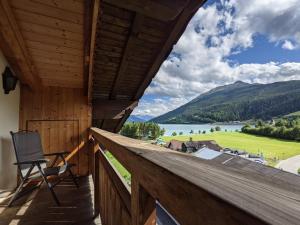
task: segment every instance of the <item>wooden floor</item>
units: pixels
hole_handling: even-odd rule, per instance
[[[44,184],[41,189],[18,200],[13,207],[9,208],[7,207],[7,203],[9,200],[9,193],[3,192],[0,191],[0,225],[30,225],[51,224],[51,225],[60,224],[101,225],[99,217],[93,219],[93,186],[91,177],[83,177],[79,179],[80,187],[78,190],[70,181],[64,181],[55,188],[56,193],[61,202],[61,207],[56,206],[48,190]]]

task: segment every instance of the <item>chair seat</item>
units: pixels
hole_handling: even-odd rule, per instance
[[[55,175],[53,176],[59,175],[67,171],[67,169],[71,168],[72,167],[76,166],[76,164],[71,163],[67,163],[61,166],[59,166],[44,168],[43,170],[46,176],[51,176]]]

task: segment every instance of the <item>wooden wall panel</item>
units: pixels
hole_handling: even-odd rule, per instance
[[[46,87],[40,92],[32,92],[26,87],[22,85],[21,90],[20,117],[20,130],[38,130],[41,134],[44,151],[46,153],[58,151],[68,151],[73,152],[67,157],[70,162],[78,164],[74,171],[79,175],[87,175],[89,170],[88,147],[88,129],[91,125],[91,108],[87,103],[87,98],[84,94],[83,89],[66,88],[56,87]]]

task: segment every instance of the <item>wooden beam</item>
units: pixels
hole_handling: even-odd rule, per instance
[[[259,224],[298,224],[300,220],[300,203],[299,201],[300,191],[299,187],[291,188],[289,184],[274,182],[274,177],[259,175],[255,172],[240,170],[226,166],[215,161],[201,159],[182,153],[170,150],[142,141],[129,138],[95,128],[91,128],[91,133],[95,139],[111,152],[139,183],[154,199],[158,200],[165,209],[181,224],[189,225],[200,224],[209,224],[220,225],[227,224],[238,225],[242,224],[246,225]]]
[[[89,77],[89,71],[90,57],[91,37],[92,23],[93,13],[92,15],[93,9],[93,0],[85,0],[84,3],[85,4],[84,9],[84,58],[83,78],[84,82],[84,86],[83,86],[85,95],[88,95]]]
[[[119,121],[117,126],[115,127],[114,132],[116,133],[120,131],[123,125],[126,121],[130,115],[132,113],[133,109],[130,109],[126,110],[123,116]]]
[[[135,44],[140,28],[143,24],[144,16],[142,16],[138,14],[136,14],[133,23],[132,28],[129,35],[126,46],[122,55],[122,59],[119,67],[118,72],[114,80],[114,81],[110,95],[110,99],[115,99],[118,90],[121,82],[121,79],[126,75],[125,72],[129,62],[130,53],[132,52],[132,49]]]
[[[126,110],[132,110],[136,107],[137,103],[137,101],[122,100],[102,100],[98,99],[93,101],[93,118],[96,119],[121,119],[126,112]]]
[[[42,84],[34,65],[33,65],[32,61],[25,44],[12,10],[11,9],[8,0],[1,0],[0,3],[0,46],[1,50],[6,58],[11,68],[22,83],[27,85],[33,90],[37,90],[41,89]]]
[[[173,20],[178,16],[189,1],[185,0],[178,0],[170,1],[159,3],[158,1],[146,0],[142,1],[138,0],[121,0],[123,1],[115,0],[105,0],[103,1],[112,5],[132,11],[136,11],[135,12],[158,20],[165,21],[169,21]]]
[[[173,46],[178,40],[182,34],[186,27],[188,23],[197,10],[201,7],[205,0],[191,0],[189,4],[183,11],[179,16],[176,23],[173,28],[171,33],[169,34],[167,39],[162,47],[154,58],[154,61],[152,65],[149,69],[147,74],[144,79],[139,86],[139,88],[137,89],[135,97],[132,99],[135,100],[140,99],[144,92],[147,87],[151,82],[154,76],[155,76],[161,65],[168,56],[172,50]]]
[[[93,9],[92,24],[91,33],[90,44],[89,65],[88,84],[88,103],[90,104],[92,100],[92,92],[93,74],[94,55],[95,44],[96,38],[96,33],[98,18],[100,4],[100,0],[94,0]]]

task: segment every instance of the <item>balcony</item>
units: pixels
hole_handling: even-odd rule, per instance
[[[89,142],[89,156],[91,176],[80,178],[80,186],[79,191],[74,185],[67,181],[60,184],[56,192],[62,201],[62,206],[56,206],[45,187],[26,198],[21,198],[13,208],[7,208],[5,204],[9,199],[9,195],[2,198],[0,220],[4,224],[83,224],[101,224],[100,217],[103,224],[111,225],[128,224],[154,224],[158,221],[168,221],[168,224],[175,224],[174,220],[181,224],[286,224],[298,224],[300,217],[300,190],[297,181],[291,181],[296,184],[292,188],[289,183],[279,183],[275,176],[260,175],[211,162],[144,142],[128,138],[96,128],[90,128],[91,138]],[[131,185],[128,185],[122,176],[105,155],[104,150],[109,150],[131,174]],[[2,192],[3,196],[8,195]]]
[[[56,151],[68,151],[67,161],[77,165],[72,169],[80,181],[79,191],[67,181],[57,186],[56,192],[62,203],[60,207],[56,206],[47,190],[43,187],[38,191],[19,199],[13,208],[6,207],[11,195],[8,191],[0,191],[0,224],[20,224],[24,225],[39,224],[101,224],[105,225],[180,224],[184,225],[211,224],[241,224],[245,225],[262,224],[300,224],[300,186],[299,179],[281,178],[273,174],[268,174],[230,167],[216,162],[211,162],[173,151],[144,142],[127,138],[116,134],[120,129],[138,102],[162,63],[166,59],[192,17],[204,2],[203,0],[149,1],[143,2],[136,0],[125,1],[109,0],[59,0],[53,1],[21,0],[1,0],[0,5],[0,73],[8,66],[20,83],[8,95],[4,95],[2,88],[0,94],[1,120],[0,135],[0,188],[9,188],[13,190],[17,184],[17,173],[9,131],[26,130],[38,131],[41,136],[44,153],[52,153]],[[105,151],[109,151],[131,174],[130,185],[126,182],[106,156]]]

